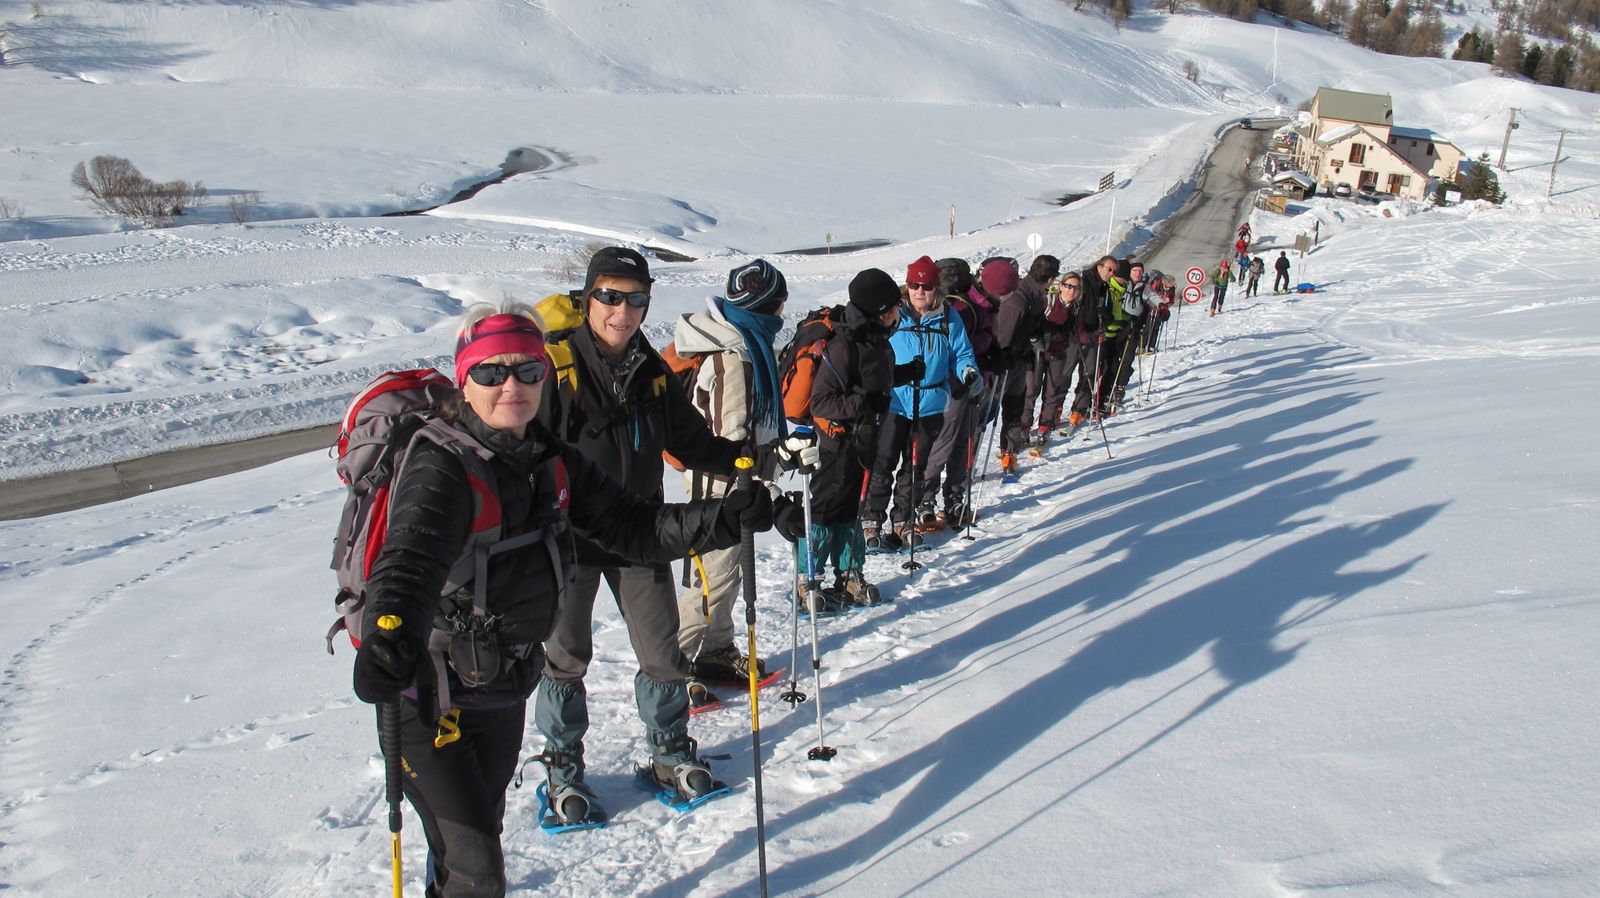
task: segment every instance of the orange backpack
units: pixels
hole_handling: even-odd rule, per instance
[[[815,426],[821,433],[836,437],[844,432],[844,427],[832,421],[814,417],[811,412],[812,389],[820,368],[826,364],[824,354],[829,341],[843,326],[844,306],[835,306],[810,312],[797,326],[795,333],[778,358],[784,416],[793,423]]]

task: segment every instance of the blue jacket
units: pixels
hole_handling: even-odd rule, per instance
[[[907,419],[913,418],[914,394],[920,389],[921,395],[915,409],[923,417],[943,414],[949,401],[952,385],[960,383],[967,371],[978,371],[973,349],[960,316],[953,313],[947,303],[919,321],[907,301],[900,305],[900,320],[897,328],[890,338],[896,365],[905,364],[920,356],[924,359],[925,373],[920,383],[894,387],[891,398],[891,411]]]

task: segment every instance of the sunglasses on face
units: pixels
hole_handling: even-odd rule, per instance
[[[472,381],[481,386],[499,386],[505,383],[509,377],[514,377],[520,383],[527,385],[539,384],[545,377],[547,372],[547,365],[543,360],[536,359],[512,365],[491,363],[480,363],[469,369],[468,374]]]
[[[1062,289],[1077,291],[1081,289],[1081,285],[1078,283],[1066,283],[1062,285]]]
[[[908,289],[913,290],[918,290],[931,291],[936,289],[937,284],[927,283],[919,283],[907,282]]]
[[[645,291],[629,292],[614,290],[607,288],[599,288],[592,291],[591,295],[603,304],[610,306],[617,306],[625,303],[632,308],[644,308],[649,305],[651,294]]]

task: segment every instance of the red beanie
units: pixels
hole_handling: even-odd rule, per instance
[[[938,287],[940,281],[940,271],[936,263],[928,256],[924,255],[916,260],[907,267],[906,284],[931,284]]]
[[[998,298],[1016,290],[1019,283],[1019,273],[1015,261],[1008,258],[996,258],[985,262],[980,271],[980,281],[984,290],[993,297]]]
[[[475,323],[458,337],[455,362],[455,381],[458,387],[463,386],[470,368],[486,359],[502,355],[522,355],[543,360],[548,366],[550,362],[543,336],[537,324],[525,315],[501,313],[489,316]]]

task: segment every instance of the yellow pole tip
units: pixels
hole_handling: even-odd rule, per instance
[[[397,615],[388,614],[378,617],[377,626],[381,629],[387,631],[392,631],[402,627],[402,619]]]
[[[747,456],[737,458],[734,464],[737,469],[743,471],[749,470],[753,468],[755,464],[754,460]]]

